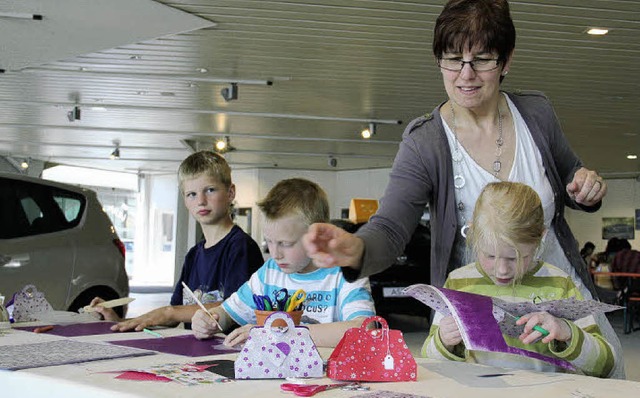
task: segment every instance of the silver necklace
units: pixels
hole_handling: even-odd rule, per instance
[[[454,174],[454,187],[460,191],[465,186],[466,182],[461,170],[461,164],[464,160],[464,157],[459,147],[461,146],[457,137],[457,126],[454,107],[451,103],[452,128],[454,139],[454,150],[452,154],[452,159],[454,162],[455,167]],[[501,162],[502,148],[504,144],[502,121],[502,115],[498,105],[498,137],[496,140],[496,158],[493,164],[494,175],[497,179],[502,166]],[[456,206],[461,218],[462,223],[461,232],[462,236],[466,239],[466,233],[469,227],[464,213],[465,209],[465,205],[460,199]]]

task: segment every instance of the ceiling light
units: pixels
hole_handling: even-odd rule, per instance
[[[67,112],[67,117],[70,122],[74,122],[76,120],[80,120],[81,118],[81,111],[80,107],[76,105],[72,110]]]
[[[587,29],[587,33],[591,35],[605,35],[608,33],[608,29],[598,28],[590,28],[588,31]]]
[[[217,141],[216,140],[215,147],[218,152],[220,152],[224,151],[227,145],[225,141],[221,139]]]
[[[638,158],[638,156],[634,154],[629,154],[628,156],[627,154],[627,159],[634,160]]]
[[[28,169],[29,167],[29,163],[25,158],[21,163],[20,165],[22,169]]]
[[[43,19],[43,16],[40,14],[22,13],[10,12],[0,12],[0,18],[21,19],[33,20],[37,20],[39,21]]]
[[[120,149],[119,144],[120,146],[120,141],[116,140],[113,141],[115,148],[111,153],[109,157],[112,160],[120,159]]]
[[[367,139],[372,138],[370,137],[376,134],[376,125],[374,122],[370,122],[369,125],[370,126],[366,129],[362,130],[361,134],[362,138]]]
[[[238,87],[237,83],[232,83],[227,87],[223,88],[220,93],[224,100],[227,102],[238,99]]]
[[[225,136],[225,137],[226,138],[217,140],[215,144],[215,148],[216,152],[223,154],[224,153],[237,150],[236,149],[236,148],[231,145],[229,136]]]

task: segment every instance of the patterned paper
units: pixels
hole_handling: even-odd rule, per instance
[[[504,310],[496,310],[493,298],[481,295],[419,284],[407,287],[404,292],[416,298],[427,298],[427,305],[439,301],[446,303],[449,311],[458,324],[465,347],[470,350],[494,352],[502,352],[524,356],[544,361],[569,370],[575,370],[574,366],[568,361],[543,355],[535,352],[509,346],[504,339],[501,327],[514,328],[515,324],[509,324],[509,320],[504,315]],[[438,294],[442,300],[429,299],[430,294]]]
[[[417,376],[417,365],[400,331],[390,329],[385,319],[378,316],[373,316],[364,320],[360,328],[349,328],[332,353],[327,363],[327,376],[333,380],[356,381],[415,381]],[[374,329],[368,330],[367,326],[373,322],[378,322],[382,325],[382,329]]]
[[[308,328],[294,325],[292,317],[284,312],[276,312],[266,318],[264,326],[252,328],[244,347],[238,355],[235,364],[235,379],[257,379],[299,377],[323,377],[323,361],[309,333]],[[277,319],[283,319],[287,324],[287,328],[272,328],[272,322]]]
[[[66,339],[39,343],[2,346],[0,350],[0,369],[15,370],[77,363],[108,359],[156,354],[154,352],[132,348],[115,346],[107,344],[90,343]]]

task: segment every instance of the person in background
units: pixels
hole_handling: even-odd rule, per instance
[[[595,249],[595,245],[591,242],[589,241],[585,243],[583,247],[580,251],[580,255],[583,259],[586,266],[590,266],[593,254]]]
[[[302,324],[307,324],[311,336],[316,345],[322,347],[334,347],[340,340],[347,329],[360,326],[365,317],[376,315],[368,278],[363,278],[350,283],[345,280],[340,268],[319,268],[306,255],[301,240],[311,223],[329,221],[329,206],[326,194],[318,185],[305,179],[294,178],[281,181],[275,185],[258,205],[265,216],[263,232],[271,256],[256,273],[220,306],[213,308],[211,312],[217,323],[204,311],[198,310],[192,318],[192,330],[198,339],[212,338],[215,333],[228,331],[236,325],[241,325],[226,336],[225,344],[232,346],[243,343],[247,339],[250,330],[256,323],[254,295],[274,297],[274,293],[284,288],[292,295],[300,288],[307,293],[303,306]]]
[[[470,229],[467,236],[468,244],[476,255],[477,261],[451,272],[444,284],[445,288],[489,296],[512,302],[528,301],[532,295],[544,301],[572,298],[582,300],[581,294],[567,273],[550,264],[541,261],[538,256],[540,245],[546,232],[541,201],[533,189],[524,184],[507,182],[492,182],[485,186],[476,202]],[[516,321],[516,325],[524,325],[523,333],[517,338],[504,335],[508,345],[569,361],[580,373],[600,377],[609,377],[613,371],[615,362],[623,360],[616,356],[591,315],[575,321],[555,317],[546,311],[525,314]],[[465,349],[459,328],[453,316],[437,313],[422,350],[423,355],[430,358],[475,362],[503,368],[520,368],[544,371],[555,371],[555,366],[528,357],[492,352],[471,352]],[[550,333],[546,337],[533,328],[538,325]]]
[[[608,186],[598,173],[585,167],[569,145],[549,99],[539,92],[530,91],[511,93],[500,91],[500,85],[510,72],[515,48],[516,33],[507,0],[449,0],[435,22],[432,54],[441,73],[448,98],[429,113],[412,121],[406,128],[389,177],[389,181],[376,214],[353,235],[329,224],[313,224],[304,238],[307,253],[319,267],[342,266],[347,280],[377,273],[389,267],[407,244],[427,204],[431,215],[431,284],[441,287],[449,272],[473,261],[473,254],[467,248],[465,236],[476,200],[485,184],[498,181],[521,182],[532,187],[541,199],[548,232],[543,243],[543,259],[568,273],[585,298],[597,297],[592,279],[580,256],[577,242],[564,216],[565,207],[591,212],[598,211]],[[600,316],[597,321],[616,350],[621,350],[618,338],[606,317]],[[616,375],[624,378],[623,363]]]
[[[210,305],[219,305],[223,299],[235,292],[263,262],[261,250],[255,241],[238,226],[234,224],[230,212],[231,206],[236,194],[235,186],[232,182],[230,168],[223,156],[211,151],[199,151],[186,158],[181,164],[178,171],[178,177],[185,206],[201,227],[204,239],[191,248],[185,258],[181,273],[171,298],[170,305],[155,309],[139,317],[127,320],[121,320],[113,310],[96,306],[103,299],[95,298],[91,303],[106,320],[119,321],[111,329],[115,331],[141,330],[151,326],[175,326],[181,322],[189,322],[198,308],[190,296],[183,291],[182,282],[185,282],[201,301]]]

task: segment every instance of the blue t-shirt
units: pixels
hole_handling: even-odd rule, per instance
[[[188,296],[183,295],[183,280],[199,297],[203,303],[220,301],[234,293],[242,284],[248,280],[251,273],[262,265],[264,261],[260,248],[255,241],[238,226],[234,225],[231,230],[220,242],[209,248],[204,247],[205,241],[200,242],[190,249],[185,258],[180,277],[177,283],[170,301],[170,305],[184,305],[195,304]]]

